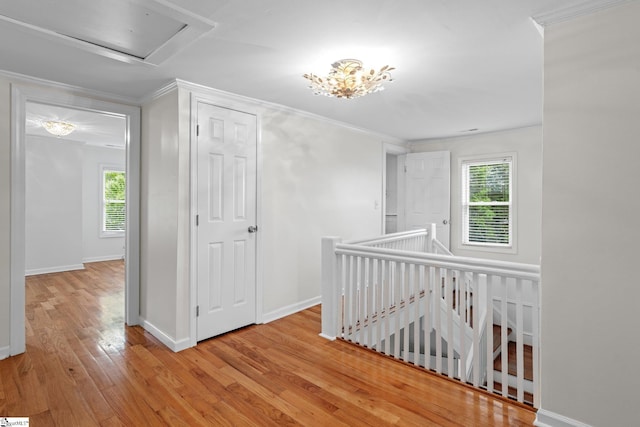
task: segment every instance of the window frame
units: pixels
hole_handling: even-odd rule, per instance
[[[517,187],[516,183],[517,169],[516,153],[500,153],[483,156],[473,156],[461,158],[459,162],[460,168],[461,190],[461,233],[460,240],[461,248],[465,249],[485,251],[489,252],[516,253],[517,243],[517,214],[516,210],[517,202]],[[469,230],[468,217],[469,219],[469,207],[474,205],[469,199],[469,166],[496,164],[502,163],[509,163],[509,203],[497,202],[496,205],[509,206],[509,229],[508,233],[509,243],[475,242],[470,242],[468,234]]]
[[[100,168],[99,180],[100,190],[99,196],[100,208],[99,236],[102,238],[107,238],[124,237],[126,233],[126,230],[106,230],[105,223],[106,225],[106,212],[105,212],[107,200],[105,198],[105,174],[109,172],[116,172],[123,173],[125,177],[125,183],[127,178],[125,168],[121,166],[113,165],[101,165]],[[125,213],[126,211],[126,195],[124,200],[122,202],[125,207]],[[126,227],[126,217],[125,219],[125,229]]]

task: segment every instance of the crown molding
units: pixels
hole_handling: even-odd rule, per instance
[[[348,129],[378,138],[383,142],[385,142],[403,146],[407,144],[405,140],[377,132],[323,116],[283,105],[240,95],[182,80],[176,79],[175,81],[155,92],[154,95],[166,93],[176,87],[189,91],[197,92],[218,98],[221,98],[230,102],[247,104],[255,108],[267,109],[292,114]]]
[[[539,25],[543,27],[553,24],[570,20],[580,16],[586,15],[605,9],[621,4],[630,2],[632,0],[588,0],[579,4],[553,10],[553,11],[536,15],[531,18]]]
[[[173,80],[156,90],[140,98],[139,99],[140,104],[143,105],[153,101],[169,93],[178,88],[178,80]]]
[[[134,106],[139,106],[139,100],[137,99],[100,91],[94,90],[72,85],[39,78],[21,74],[4,70],[0,70],[0,77],[5,77],[12,81],[27,84],[31,84],[74,93],[83,96],[123,104]]]
[[[253,107],[273,110],[293,114],[351,130],[378,138],[383,142],[404,146],[408,143],[408,141],[380,133],[302,110],[229,92],[178,79],[172,80],[157,90],[139,98],[132,98],[52,81],[0,69],[0,77],[4,76],[12,81],[28,84],[32,84],[65,91],[69,91],[83,96],[135,106],[140,106],[156,99],[176,89],[182,89],[195,92],[202,93],[236,103],[239,102]]]

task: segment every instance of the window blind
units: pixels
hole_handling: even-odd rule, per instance
[[[464,198],[463,203],[463,237],[464,243],[471,244],[496,245],[505,246],[511,244],[511,227],[512,221],[511,196],[511,183],[512,163],[511,158],[499,160],[463,163]]]
[[[103,221],[102,232],[118,232],[125,231],[126,217],[125,191],[126,187],[125,173],[121,171],[107,170],[103,170]]]

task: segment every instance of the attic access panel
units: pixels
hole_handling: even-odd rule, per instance
[[[196,38],[214,27],[214,23],[196,16],[176,7],[150,0],[63,0],[53,1],[31,0],[0,3],[0,18],[44,35],[93,52],[127,62],[140,61],[156,65],[167,59]]]

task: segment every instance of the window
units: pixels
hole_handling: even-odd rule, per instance
[[[513,197],[512,189],[513,163],[513,155],[495,159],[471,160],[462,161],[462,192],[463,244],[468,245],[499,247],[512,247],[513,209],[512,203]]]
[[[102,223],[101,236],[105,237],[112,236],[123,236],[125,229],[126,219],[125,214],[126,210],[125,199],[125,194],[126,184],[124,171],[106,167],[102,169]]]

